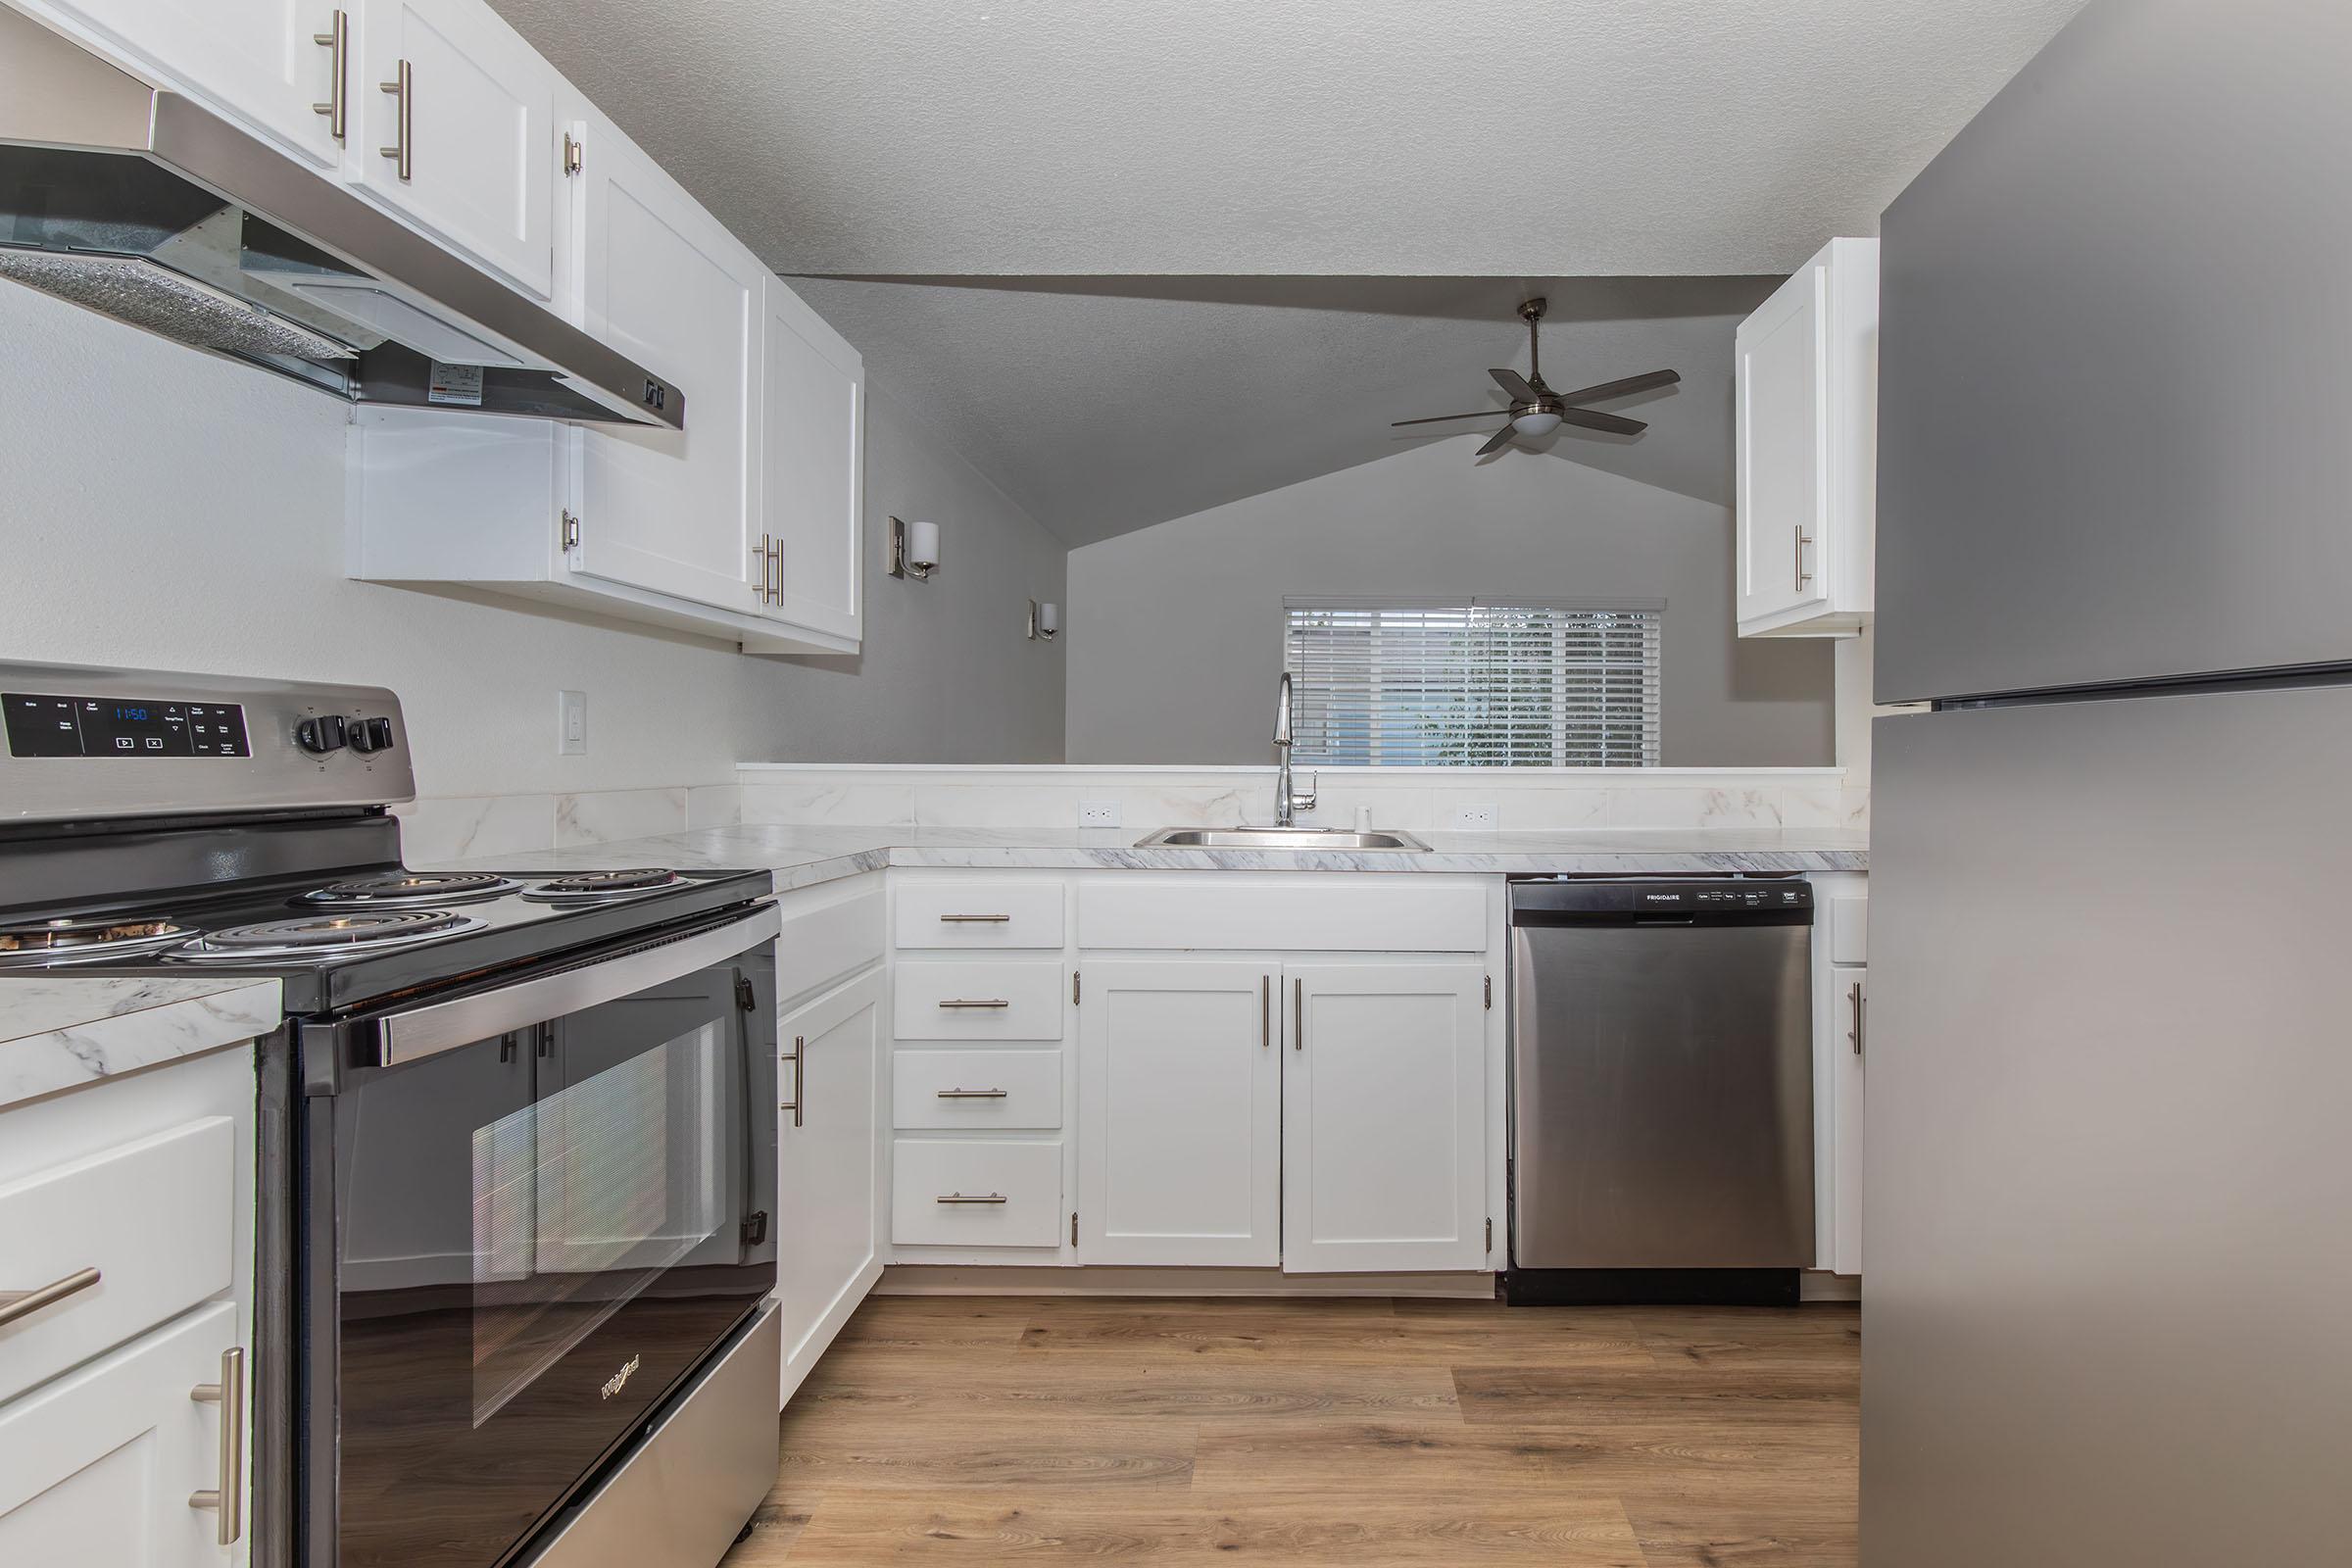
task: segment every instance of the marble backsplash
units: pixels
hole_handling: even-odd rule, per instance
[[[1866,829],[1868,791],[1848,787],[1840,768],[1777,769],[1483,769],[1470,774],[1396,768],[1301,769],[1299,788],[1314,774],[1319,806],[1300,819],[1311,826],[1351,826],[1358,805],[1368,808],[1376,826],[1451,832],[1486,825],[1500,831],[1574,829]],[[740,771],[738,820],[756,824],[1077,829],[1083,805],[1115,805],[1119,828],[1140,835],[1162,827],[1270,822],[1273,814],[1273,768],[1114,768],[1091,766],[988,767],[746,764]],[[1492,824],[1463,821],[1466,807],[1493,807]]]
[[[402,822],[403,859],[411,867],[430,867],[457,861],[612,842],[711,826],[732,825],[740,820],[737,785],[551,794],[424,798],[392,808]]]

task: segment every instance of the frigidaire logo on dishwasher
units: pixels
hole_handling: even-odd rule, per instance
[[[642,1356],[634,1356],[602,1385],[602,1397],[608,1399],[618,1394],[632,1375],[640,1367]]]
[[[1644,895],[1645,901],[1650,902],[1679,902],[1681,895],[1670,893],[1652,893]]]

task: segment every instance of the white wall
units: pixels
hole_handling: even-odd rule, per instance
[[[1834,760],[1832,649],[1820,641],[1742,642],[1733,635],[1731,512],[1549,455],[1516,451],[1474,464],[1475,437],[1446,440],[1088,546],[1070,554],[1068,760],[1083,763],[1253,763],[1267,760],[1286,595],[1452,593],[1664,599],[1661,763],[1673,766],[1744,767],[1825,765]]]
[[[832,665],[745,658],[726,645],[486,598],[476,601],[351,581],[344,576],[345,407],[331,397],[165,341],[12,284],[0,284],[0,657],[390,685],[404,699],[421,796],[486,796],[663,789],[661,809],[692,784],[732,784],[737,760],[823,751],[842,760],[950,759],[957,746],[983,760],[1057,760],[1061,704],[1059,652],[1033,660],[1019,621],[1027,595],[1060,598],[1061,547],[881,395],[871,399],[867,492],[876,513],[903,508],[942,519],[951,568],[930,585],[869,582],[867,655]],[[590,746],[584,758],[556,755],[556,692],[587,691]]]

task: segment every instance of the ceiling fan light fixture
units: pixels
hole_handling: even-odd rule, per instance
[[[1558,428],[1562,421],[1560,413],[1541,410],[1533,410],[1514,416],[1511,421],[1513,427],[1521,436],[1536,437],[1546,435]]]

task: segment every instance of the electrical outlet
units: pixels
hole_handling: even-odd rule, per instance
[[[1079,802],[1079,825],[1083,828],[1115,828],[1121,826],[1121,808],[1117,801],[1083,801]]]
[[[1497,824],[1497,806],[1494,803],[1466,803],[1455,807],[1451,824],[1453,828],[1463,830],[1494,830]]]
[[[585,755],[587,751],[586,720],[586,695],[583,691],[565,690],[559,692],[559,755]]]

